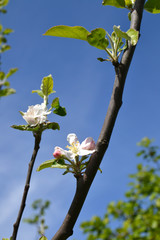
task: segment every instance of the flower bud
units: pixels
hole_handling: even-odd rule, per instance
[[[56,158],[60,158],[62,155],[62,153],[59,147],[55,147],[55,152],[54,150],[53,156]]]

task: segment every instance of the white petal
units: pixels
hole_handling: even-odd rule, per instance
[[[81,143],[80,148],[88,150],[95,150],[95,146],[96,146],[94,141],[92,137],[89,137],[87,138]]]
[[[73,143],[77,143],[78,142],[78,138],[77,138],[76,134],[72,133],[70,134],[68,134],[67,139],[67,140],[71,146]]]
[[[95,150],[88,150],[80,148],[78,154],[80,156],[84,156],[89,155],[95,152]]]

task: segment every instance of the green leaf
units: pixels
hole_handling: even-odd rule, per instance
[[[12,125],[11,127],[18,130],[25,131],[40,132],[42,132],[47,129],[58,130],[60,130],[59,124],[55,122],[48,122],[46,123],[40,124],[35,126],[25,125]],[[21,115],[24,113],[20,112]]]
[[[65,164],[63,158],[61,162],[60,160],[62,159],[50,159],[52,160],[48,160],[42,163],[37,169],[37,171],[40,171],[46,168],[55,168],[66,169],[67,167]]]
[[[56,162],[54,162],[51,167],[52,168],[58,168],[63,169],[67,169],[67,166],[64,164],[60,164]]]
[[[145,10],[151,13],[156,14],[160,13],[160,1],[158,0],[149,0],[145,3],[144,8]]]
[[[53,79],[51,74],[47,76],[42,79],[41,89],[43,94],[45,95],[43,96],[46,96],[51,95],[49,94],[56,92],[54,91],[53,90]]]
[[[44,94],[43,94],[42,90],[32,90],[32,93],[37,93],[40,97],[44,98]]]
[[[105,38],[106,34],[106,31],[102,28],[98,28],[93,30],[92,30],[90,34],[88,34],[87,39],[88,43],[93,46],[99,49],[104,50],[106,49],[109,44],[109,42],[107,38]]]
[[[133,29],[129,29],[127,32],[128,36],[130,36],[131,40],[131,44],[134,46],[137,44],[139,36],[139,32]]]
[[[2,53],[6,51],[11,49],[12,48],[8,45],[3,45],[0,50],[0,53]]]
[[[121,31],[119,27],[115,26],[113,26],[113,28],[117,36],[117,37],[126,39],[127,40],[131,40],[130,36],[127,36],[129,35],[125,32]]]
[[[3,32],[4,35],[7,35],[13,32],[13,30],[9,28],[6,28]]]
[[[53,108],[57,108],[55,109],[59,108],[60,104],[59,103],[59,98],[58,97],[56,98],[52,101],[51,107]]]
[[[59,102],[59,98],[58,97],[56,98],[52,101],[51,107],[56,109],[52,112],[60,116],[64,116],[68,113],[66,113],[66,109],[63,107],[61,107]]]
[[[8,87],[10,86],[10,82],[8,81],[4,81],[6,82],[2,85]]]
[[[102,4],[105,6],[108,5],[113,6],[119,8],[125,8],[125,1],[123,0],[103,0]]]
[[[125,0],[125,4],[127,8],[131,9],[132,7],[132,0]]]
[[[83,40],[87,41],[87,35],[90,33],[83,27],[79,26],[75,26],[71,27],[72,26],[58,25],[60,26],[55,26],[46,31],[46,33],[44,35],[60,37],[71,38]]]
[[[46,168],[50,168],[54,162],[56,160],[54,159],[50,159],[52,160],[48,160],[42,163],[37,169],[37,171],[40,171]]]
[[[5,9],[1,9],[0,7],[0,13],[4,13],[3,14],[7,13],[7,10]]]
[[[4,7],[5,6],[9,3],[9,0],[0,0],[0,8]]]
[[[2,43],[7,43],[7,39],[2,35],[0,37],[0,45],[2,45]]]
[[[35,132],[40,130],[40,126],[38,125],[32,127],[29,125],[12,125],[11,127],[18,130],[25,131],[35,131]],[[22,114],[20,111],[21,115],[22,115]]]
[[[153,141],[154,140],[147,138],[149,137],[147,137],[143,138],[140,142],[137,143],[138,146],[146,147],[150,147],[149,146]]]
[[[0,24],[0,32],[2,32],[3,28],[2,24]]]
[[[61,105],[59,108],[54,110],[53,113],[58,115],[61,116],[66,116],[67,112],[66,114],[66,110],[65,107],[61,107]]]
[[[103,62],[107,60],[105,59],[104,59],[100,57],[96,59],[99,60],[101,62]]]
[[[5,77],[5,73],[1,71],[0,72],[0,80],[3,80]]]
[[[60,130],[60,127],[58,123],[54,122],[48,122],[44,124],[43,125],[43,131],[47,129],[58,130]]]
[[[45,236],[42,236],[42,238],[41,236],[39,240],[48,240]]]
[[[6,73],[6,78],[8,78],[16,72],[17,72],[18,68],[12,68],[12,70],[11,68],[7,74]]]
[[[6,88],[1,90],[0,91],[0,97],[2,97],[10,95],[15,93],[16,92],[15,89],[11,88]]]

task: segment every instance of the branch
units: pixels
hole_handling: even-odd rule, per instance
[[[115,71],[116,75],[111,98],[108,109],[102,129],[96,146],[96,151],[91,157],[88,165],[86,171],[83,176],[77,179],[77,187],[75,195],[73,201],[67,214],[60,228],[51,240],[65,240],[73,234],[73,228],[75,224],[80,212],[86,197],[91,185],[98,170],[99,166],[108,147],[116,119],[120,108],[122,104],[122,97],[126,78],[133,55],[135,50],[135,46],[131,46],[129,43],[128,49],[124,52],[120,63],[115,67]],[[136,0],[134,9],[131,15],[131,23],[130,27],[140,32],[140,28],[142,16],[145,0]]]
[[[14,223],[13,227],[13,231],[11,239],[14,240],[16,240],[17,234],[19,227],[19,226],[22,216],[26,203],[26,200],[28,192],[30,185],[30,181],[33,168],[36,157],[37,154],[40,147],[39,147],[41,139],[41,133],[33,133],[33,134],[35,138],[35,143],[33,153],[28,167],[28,171],[25,185],[20,207],[16,222]]]

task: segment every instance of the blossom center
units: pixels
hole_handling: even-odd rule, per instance
[[[69,147],[67,144],[66,148],[67,148],[73,153],[76,155],[78,155],[79,147],[80,144],[79,141],[75,141],[77,142],[73,142]]]

